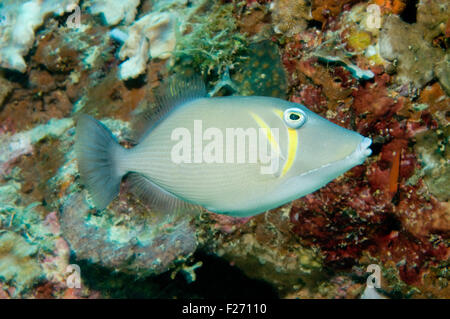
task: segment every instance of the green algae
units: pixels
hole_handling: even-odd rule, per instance
[[[198,14],[192,21],[187,24],[187,33],[177,37],[177,44],[174,52],[175,60],[174,71],[179,69],[188,68],[193,70],[193,72],[204,74],[222,74],[228,66],[232,69],[238,66],[241,61],[241,57],[246,50],[248,43],[246,37],[238,32],[238,28],[236,20],[233,14],[234,8],[233,4],[224,4],[215,3],[208,9],[206,14]]]

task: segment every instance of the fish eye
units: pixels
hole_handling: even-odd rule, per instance
[[[291,108],[284,111],[284,121],[288,127],[295,129],[297,129],[301,127],[306,121],[306,116],[303,111],[297,108]]]

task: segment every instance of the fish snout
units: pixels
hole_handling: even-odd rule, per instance
[[[355,151],[353,155],[354,156],[362,163],[366,158],[372,154],[372,150],[370,148],[372,141],[370,138],[364,137],[363,138],[361,142],[360,142]]]

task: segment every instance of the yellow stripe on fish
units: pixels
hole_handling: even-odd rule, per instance
[[[280,177],[283,177],[289,170],[292,166],[294,162],[297,153],[298,143],[298,134],[296,129],[288,128],[288,154],[287,159],[283,167]],[[283,115],[284,117],[283,111],[274,108],[274,112],[283,120]]]
[[[272,131],[265,121],[259,116],[256,114],[252,112],[250,112],[250,114],[257,123],[259,127],[264,129],[265,135],[270,144],[272,148],[275,152],[276,156],[283,158],[280,147],[277,140],[275,138],[272,133]]]

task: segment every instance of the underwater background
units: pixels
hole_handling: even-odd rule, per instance
[[[228,0],[61,0],[0,0],[0,298],[359,298],[365,293],[369,265],[377,265],[381,279],[376,298],[450,298],[449,244],[450,234],[450,125],[450,0]],[[331,121],[373,139],[372,155],[364,162],[317,191],[277,209],[249,218],[235,218],[207,212],[194,216],[155,218],[151,211],[130,194],[123,192],[104,211],[96,211],[79,179],[74,144],[76,114],[87,113],[100,120],[127,146],[132,115],[155,101],[153,90],[172,74],[203,75],[210,96],[237,95],[257,95],[277,97],[302,104]]]

